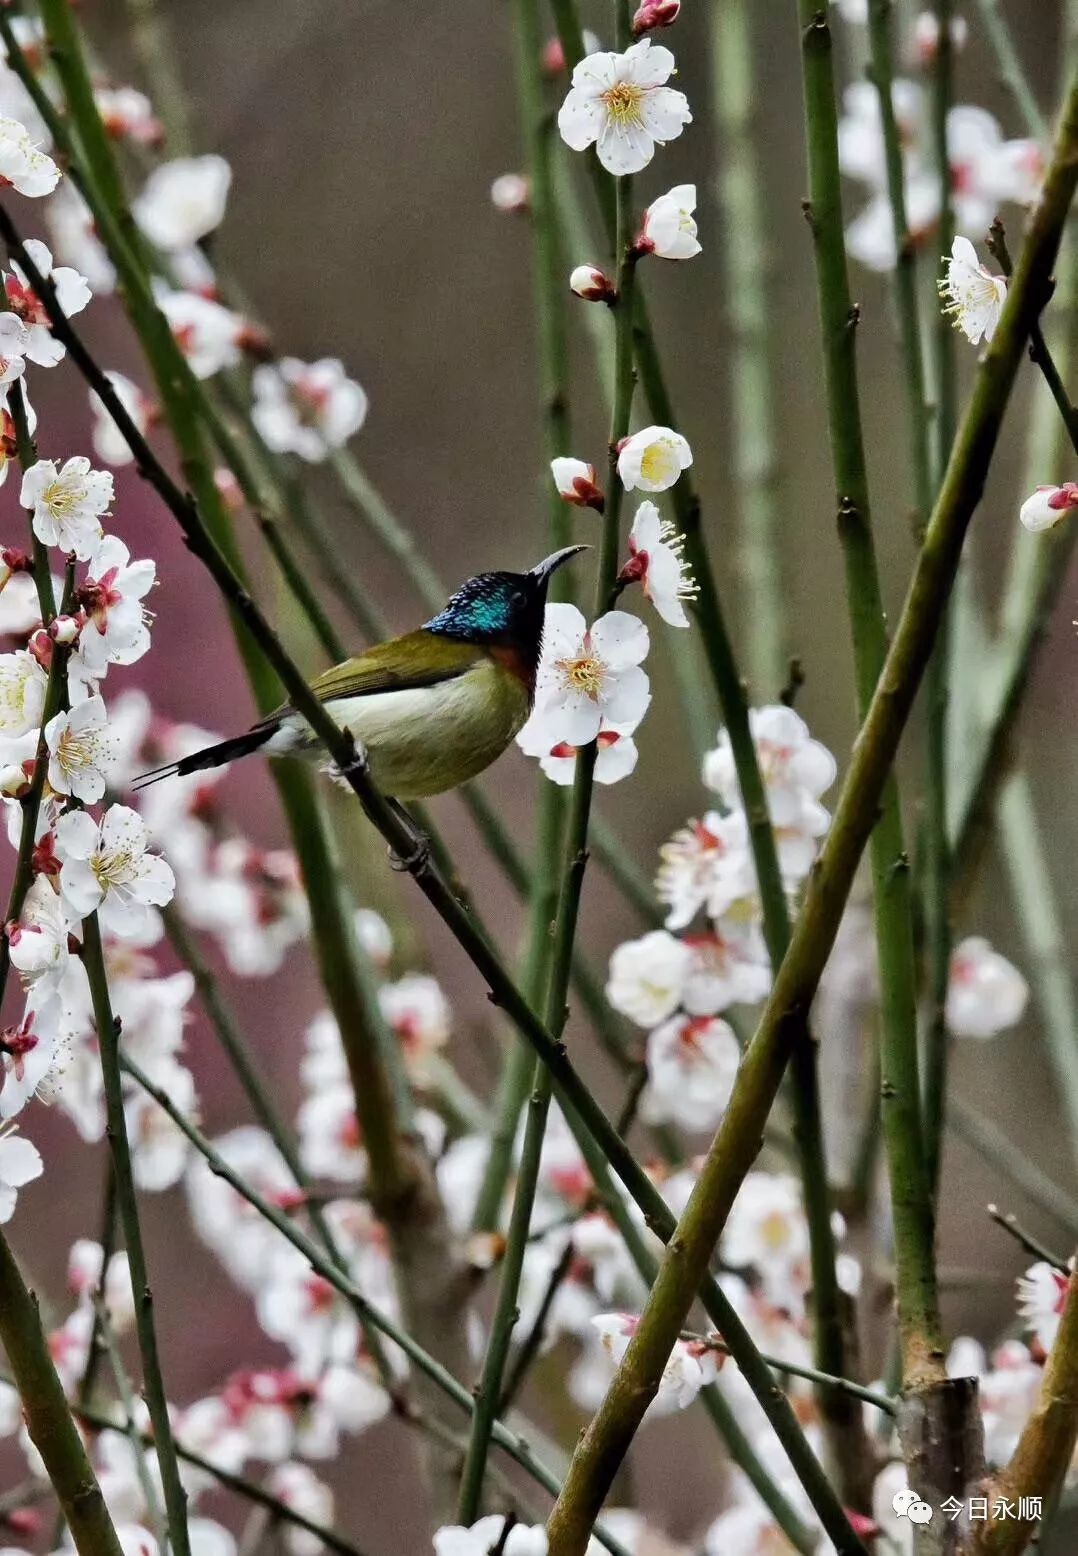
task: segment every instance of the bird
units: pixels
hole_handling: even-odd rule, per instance
[[[421,800],[457,787],[487,768],[505,751],[531,714],[541,653],[547,594],[553,573],[588,546],[572,545],[556,551],[526,572],[493,571],[469,578],[434,617],[415,630],[373,646],[316,677],[309,686],[340,727],[350,733],[365,756],[370,777],[384,796],[398,802]],[[254,754],[324,756],[324,749],[300,713],[286,703],[244,732],[136,777],[134,789],[211,769]]]

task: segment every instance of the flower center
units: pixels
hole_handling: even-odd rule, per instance
[[[642,121],[640,106],[643,95],[642,88],[627,82],[619,82],[602,95],[602,100],[611,119],[621,128],[639,125]]]
[[[578,658],[559,661],[559,666],[570,689],[582,693],[592,699],[597,699],[602,688],[606,673],[606,666],[602,660],[592,655],[585,655]]]
[[[83,498],[84,494],[81,488],[66,483],[54,482],[47,487],[44,494],[44,502],[57,517],[64,517],[77,508]]]
[[[649,482],[655,482],[666,478],[670,468],[671,454],[668,443],[664,440],[657,440],[646,449],[641,460],[641,472]]]
[[[129,850],[120,849],[109,852],[102,852],[95,854],[90,862],[94,875],[104,891],[129,884],[135,875],[134,862],[136,857]]]

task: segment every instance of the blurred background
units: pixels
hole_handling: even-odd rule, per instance
[[[372,401],[355,453],[451,585],[482,569],[529,566],[546,547],[527,220],[494,210],[490,181],[521,163],[507,4],[311,0],[158,0],[176,41],[196,150],[222,152],[235,171],[227,218],[214,244],[284,354],[340,357]],[[810,243],[800,208],[804,184],[797,27],[790,1],[753,9],[756,119],[764,163],[787,636],[806,674],[797,708],[844,765],[856,723],[822,395]],[[709,4],[687,0],[673,44],[696,122],[638,181],[640,205],[674,183],[696,180],[703,256],[690,266],[647,266],[646,281],[679,417],[695,453],[709,543],[732,624],[743,629],[749,604],[740,588],[728,410],[728,322],[713,192],[718,158],[711,93]],[[161,714],[229,733],[253,712],[222,608],[200,568],[185,553],[172,520],[131,471],[122,471],[116,508],[132,553],[158,559],[154,652],[122,683],[145,685]],[[177,1402],[205,1394],[242,1359],[281,1359],[249,1307],[190,1231],[180,1189],[144,1202],[166,1377]],[[983,1214],[994,1199],[1059,1246],[1062,1230],[950,1136],[946,1154],[940,1241],[949,1329],[991,1342],[1013,1318],[1012,1278],[1029,1261]],[[899,605],[912,561],[905,423],[885,279],[855,270],[861,373],[877,541],[889,607]],[[1020,741],[1054,855],[1070,944],[1078,915],[1069,864],[1078,847],[1074,804],[1074,581],[1044,642]],[[641,761],[634,779],[601,798],[649,873],[661,840],[708,804],[680,712],[661,625],[651,617],[654,703],[639,734]],[[1062,1185],[1074,1174],[1032,1003],[1023,1025],[992,1043],[957,1048],[954,1085]],[[84,1147],[64,1119],[49,1117],[35,1127],[50,1173],[21,1206],[14,1243],[44,1292],[62,1293],[65,1249],[96,1224],[105,1147]],[[416,957],[437,972],[456,1009],[455,1057],[474,1083],[488,1085],[497,1027],[481,986],[417,895],[389,873],[376,839],[361,851],[362,893],[396,918],[402,905],[414,923]],[[419,1550],[419,1519],[401,1469],[401,1430],[390,1423],[365,1436],[353,1475],[348,1453],[334,1469],[341,1522],[382,1556]],[[714,1450],[689,1417],[652,1427],[634,1465],[638,1498],[675,1534],[688,1535],[713,1505]],[[271,984],[229,982],[250,1037],[292,1111],[304,1028],[321,1003],[305,949],[296,949]],[[990,610],[1016,522],[1030,374],[1025,375],[975,527],[977,587]],[[402,630],[429,614],[347,509],[323,471],[302,472],[332,518],[339,551]],[[521,914],[475,838],[458,800],[434,802],[463,874],[514,947]],[[196,1013],[187,1043],[210,1135],[247,1118],[244,1101]],[[1028,972],[1000,866],[991,850],[957,933],[983,933]],[[1007,8],[1043,106],[1051,107],[1060,41],[1057,4]],[[583,328],[574,311],[573,454],[602,463],[606,425]],[[73,372],[47,375],[34,398],[52,444],[74,453],[89,445],[85,396]],[[114,78],[144,86],[130,40],[131,5],[87,0],[80,12]],[[282,841],[283,827],[265,772],[252,763],[230,774],[224,794],[255,842]],[[972,14],[970,43],[958,62],[958,98],[992,109],[1010,134],[1021,133]],[[586,885],[582,932],[600,958],[638,927],[594,867]],[[487,787],[529,845],[537,772],[514,748],[491,773]],[[105,299],[86,314],[86,331],[104,364],[146,381],[118,306]],[[578,1422],[549,1373],[532,1402],[549,1423]],[[916,733],[903,750],[911,834],[920,782]],[[614,1097],[610,1073],[586,1039],[579,1062],[606,1098]],[[8,531],[19,521],[15,481],[3,491]],[[589,5],[590,24],[606,39],[606,7]],[[579,539],[589,539],[595,517],[574,509]],[[774,701],[778,686],[752,686],[753,701]],[[977,353],[960,349],[964,379]],[[605,262],[602,249],[568,258]]]

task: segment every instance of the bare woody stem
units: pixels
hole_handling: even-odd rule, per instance
[[[0,1232],[0,1341],[8,1358],[31,1440],[41,1455],[79,1556],[122,1556],[122,1549],[54,1366],[42,1327],[36,1295],[28,1290],[6,1239]]]
[[[888,649],[872,529],[859,400],[855,342],[857,315],[850,293],[843,221],[831,36],[826,16],[814,0],[799,0],[810,198],[806,213],[813,236],[832,456],[854,652],[858,704],[865,717]],[[871,836],[871,858],[881,997],[882,1118],[889,1165],[898,1272],[898,1308],[907,1386],[943,1379],[942,1344],[934,1268],[933,1217],[923,1154],[917,1046],[916,986],[909,873],[897,786],[892,774],[883,787],[880,819]]]
[[[753,1162],[790,1054],[834,940],[860,858],[877,818],[878,809],[955,577],[966,530],[983,489],[1007,405],[1030,333],[1049,293],[1052,269],[1078,177],[1078,76],[1071,81],[1041,200],[1033,216],[997,333],[986,354],[930,522],[895,636],[854,750],[830,832],[812,876],[788,952],[743,1063],[727,1109],[630,1345],[604,1402],[579,1445],[548,1527],[551,1556],[582,1556],[593,1519],[653,1395],[742,1180]]]
[[[1003,1500],[1020,1509],[1023,1498],[1038,1497],[1049,1506],[1057,1493],[1072,1458],[1078,1431],[1078,1273],[1071,1273],[1057,1339],[1046,1366],[1037,1407],[1026,1424],[1008,1466],[990,1483],[989,1510],[993,1511]],[[990,1517],[986,1523],[974,1524],[969,1549],[972,1556],[1017,1556],[1025,1550],[1038,1520],[1019,1516]]]
[[[170,1542],[177,1556],[189,1556],[190,1548],[187,1524],[187,1497],[180,1478],[158,1350],[148,1270],[142,1236],[123,1099],[119,1052],[120,1025],[112,1010],[98,920],[95,912],[83,922],[83,961],[90,989],[100,1053],[106,1107],[107,1133],[114,1166],[117,1204],[128,1257],[135,1308],[136,1329],[143,1372],[143,1384],[159,1461]]]

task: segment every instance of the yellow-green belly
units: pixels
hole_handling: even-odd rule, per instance
[[[382,792],[401,800],[421,799],[450,790],[484,770],[503,753],[528,718],[529,700],[526,688],[514,674],[484,658],[461,675],[429,687],[330,700],[325,705],[340,726],[351,731],[368,755],[372,778]],[[297,722],[293,729],[302,741],[301,729]]]

